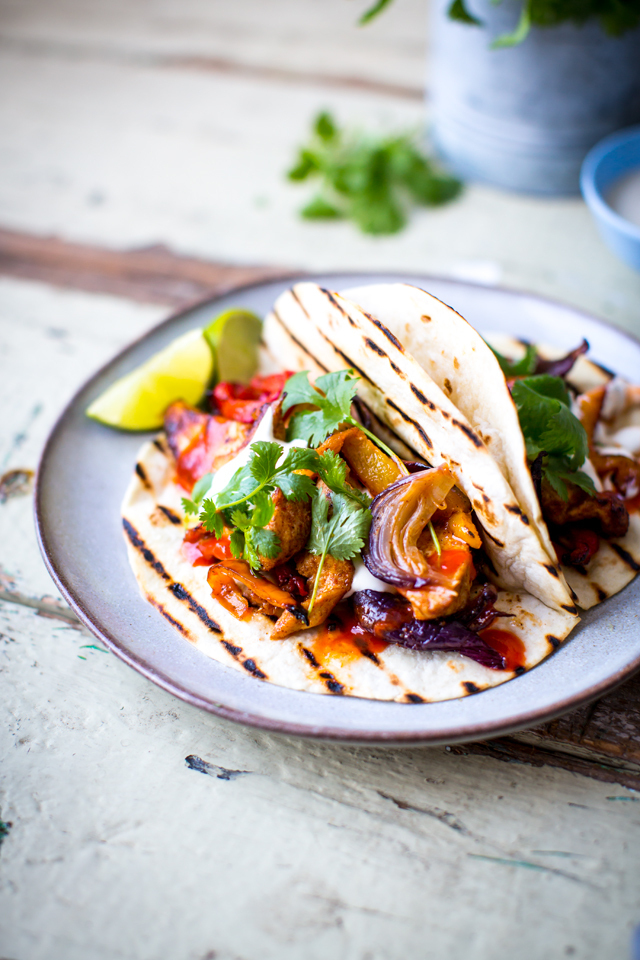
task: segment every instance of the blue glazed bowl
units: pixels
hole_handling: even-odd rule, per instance
[[[603,139],[588,153],[583,163],[581,173],[581,188],[583,196],[595,220],[601,235],[611,250],[633,268],[640,271],[640,227],[625,219],[608,205],[605,198],[609,190],[619,178],[634,170],[640,171],[640,126],[634,126],[618,132]]]

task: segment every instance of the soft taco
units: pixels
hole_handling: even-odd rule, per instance
[[[550,559],[560,561],[561,571],[579,606],[586,610],[618,592],[640,571],[640,387],[629,384],[586,358],[586,340],[567,355],[543,345],[536,346],[507,337],[487,335],[487,341],[455,311],[421,289],[405,284],[388,284],[348,290],[347,295],[386,326],[457,405],[487,444]]]
[[[481,434],[390,330],[346,299],[305,283],[283,295],[265,322],[262,369],[249,385],[218,383],[212,394],[210,412],[177,401],[166,412],[164,433],[142,448],[123,506],[123,524],[131,563],[144,595],[180,633],[213,658],[263,680],[301,690],[416,703],[461,697],[501,683],[536,665],[565,639],[579,619],[564,578]]]

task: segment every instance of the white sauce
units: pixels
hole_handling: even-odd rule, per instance
[[[222,466],[215,473],[208,491],[203,499],[210,499],[223,490],[231,480],[238,469],[246,465],[251,455],[251,445],[257,441],[278,442],[283,449],[285,457],[290,449],[297,447],[306,447],[306,442],[299,439],[288,442],[275,440],[273,433],[273,411],[274,405],[271,405],[264,415],[248,444],[230,461]]]
[[[397,593],[396,588],[391,585],[380,580],[370,573],[361,557],[358,557],[353,560],[355,571],[351,589],[346,595],[347,597],[352,595],[356,592],[364,590],[373,590],[379,592]]]
[[[617,179],[607,193],[606,200],[609,206],[623,218],[636,226],[640,226],[640,167]]]

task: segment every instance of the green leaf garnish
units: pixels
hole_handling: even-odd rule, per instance
[[[535,347],[529,344],[526,345],[525,355],[518,361],[512,361],[504,356],[490,344],[487,344],[497,359],[500,366],[505,376],[509,378],[514,377],[521,377],[530,375],[534,373],[536,367],[538,355]]]
[[[314,177],[319,183],[319,191],[300,211],[305,219],[325,219],[349,218],[365,233],[381,235],[397,233],[407,222],[406,210],[411,203],[430,206],[439,205],[452,200],[461,190],[461,182],[437,169],[433,162],[422,154],[413,135],[405,134],[379,138],[341,131],[330,114],[323,112],[313,122],[311,141],[301,149],[287,177],[292,181],[300,182]],[[382,9],[389,0],[382,0],[364,16],[370,18]]]
[[[289,378],[284,387],[283,414],[298,404],[311,405],[318,409],[297,411],[291,418],[287,433],[288,440],[302,439],[314,446],[319,445],[342,425],[356,427],[364,433],[399,466],[402,472],[407,473],[406,469],[395,453],[377,437],[350,415],[351,405],[356,394],[358,379],[352,370],[348,369],[325,374],[317,379],[313,387],[308,380],[308,371],[304,371]]]
[[[518,411],[521,428],[525,439],[528,459],[532,462],[540,453],[544,454],[542,466],[543,476],[563,500],[568,500],[567,481],[576,484],[589,493],[596,493],[591,477],[579,470],[588,456],[588,439],[583,426],[571,412],[569,394],[562,378],[543,374],[514,381],[511,394]]]
[[[207,473],[197,481],[193,488],[191,500],[183,497],[181,501],[184,510],[187,515],[198,515],[200,506],[204,496],[210,488],[213,477],[213,473]]]
[[[330,501],[321,489],[317,488],[312,501],[312,523],[311,534],[308,544],[309,551],[320,556],[320,560],[309,605],[308,612],[311,613],[316,599],[321,575],[327,554],[338,560],[349,560],[358,555],[364,547],[372,519],[370,511],[361,507],[349,497],[339,493],[332,493]],[[329,518],[330,507],[332,512]]]

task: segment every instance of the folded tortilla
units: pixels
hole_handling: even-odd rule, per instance
[[[523,671],[491,670],[457,653],[414,651],[392,644],[371,656],[355,655],[353,646],[327,642],[321,628],[305,630],[284,639],[270,640],[273,621],[254,610],[248,620],[238,620],[215,600],[207,583],[207,567],[191,565],[180,553],[186,526],[181,500],[184,492],[175,482],[175,460],[162,435],[142,447],[122,507],[123,527],[130,563],[144,597],[167,619],[185,641],[193,642],[201,652],[226,666],[256,678],[288,688],[322,694],[342,695],[409,703],[432,702],[465,696],[501,684]],[[524,670],[531,668],[560,645],[577,620],[566,612],[552,610],[523,590],[499,593],[496,608],[512,617],[496,623],[521,638],[524,648]]]
[[[570,616],[578,612],[557,562],[542,545],[529,510],[521,506],[509,483],[477,429],[410,352],[406,329],[404,342],[376,316],[369,315],[351,301],[311,283],[300,283],[280,296],[264,325],[264,340],[271,351],[286,367],[316,373],[351,367],[361,379],[357,391],[373,412],[433,467],[447,462],[459,486],[467,494],[478,517],[485,548],[495,569],[497,583],[507,590],[525,590],[548,606]]]
[[[507,480],[545,553],[557,567],[556,557],[533,483],[526,456],[526,448],[517,413],[505,377],[495,356],[481,335],[454,310],[423,290],[407,284],[381,284],[349,289],[346,295],[384,324],[403,344],[442,390],[446,392],[485,442]],[[618,592],[635,577],[640,569],[640,515],[631,512],[629,529],[625,537],[613,540],[601,540],[600,549],[586,569],[561,565],[561,582],[569,587],[579,607],[588,609]],[[612,373],[583,357],[579,357],[567,379],[581,392],[605,383],[612,378]],[[518,358],[524,351],[523,343],[508,337],[489,338],[496,348],[507,355]],[[541,355],[552,358],[562,352],[541,346]]]

